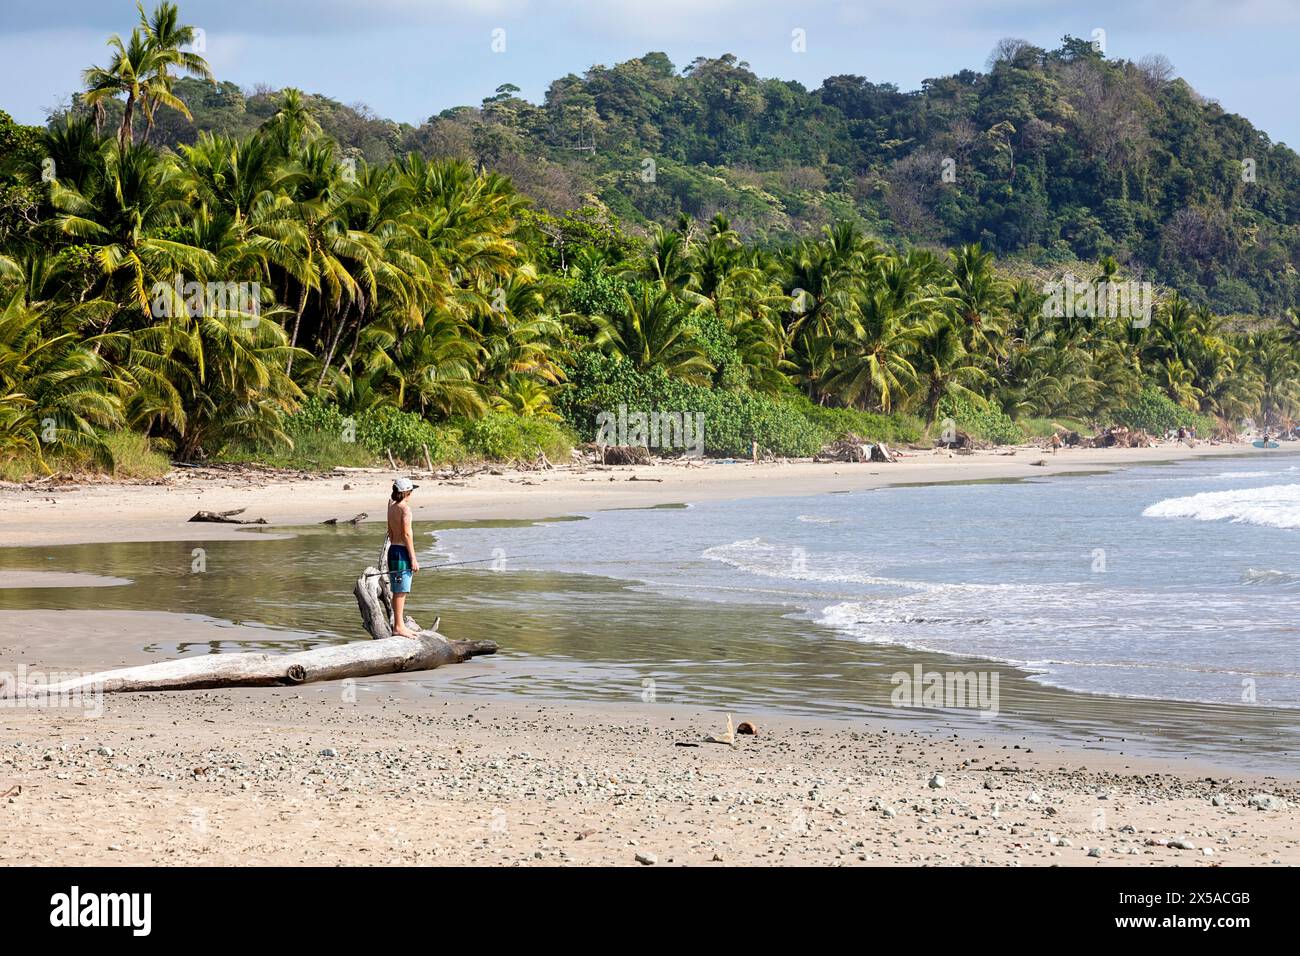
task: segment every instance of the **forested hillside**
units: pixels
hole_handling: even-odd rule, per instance
[[[734,57],[700,58],[680,70],[661,53],[555,80],[540,106],[521,100],[507,83],[479,106],[448,109],[416,129],[319,97],[306,98],[325,131],[353,155],[380,163],[411,152],[460,158],[510,176],[521,191],[552,212],[597,204],[631,225],[672,221],[681,212],[704,221],[722,212],[743,237],[773,240],[814,233],[834,220],[847,217],[881,238],[946,246],[978,241],[986,250],[1045,266],[1106,256],[1223,313],[1274,314],[1298,302],[1300,250],[1300,157],[1179,80],[1165,58],[1110,62],[1083,40],[1068,37],[1053,51],[1011,39],[998,46],[985,73],[969,71],[926,81],[921,90],[904,93],[880,77],[834,76],[810,92],[797,83],[758,77]],[[239,137],[249,134],[276,111],[279,94],[268,90],[246,94],[232,84],[179,79],[176,90],[193,112],[193,122],[176,112],[161,114],[149,140],[163,146],[193,143],[202,129]]]

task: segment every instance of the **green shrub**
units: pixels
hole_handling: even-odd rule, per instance
[[[433,462],[453,462],[465,457],[458,432],[453,428],[436,426],[417,413],[403,411],[392,406],[377,406],[366,410],[356,416],[355,428],[356,439],[377,454],[384,455],[390,450],[395,457],[407,462],[422,462],[426,446]]]
[[[923,424],[915,417],[898,413],[884,414],[848,408],[819,406],[802,394],[796,393],[786,400],[798,408],[800,412],[821,430],[826,443],[851,435],[874,442],[897,443],[912,443],[921,440],[924,430]]]
[[[296,411],[285,417],[285,430],[292,438],[316,432],[328,432],[343,435],[348,424],[351,420],[340,411],[336,405],[327,403],[316,397],[312,397],[301,404]]]
[[[108,447],[113,459],[113,475],[117,477],[138,478],[155,478],[165,474],[172,468],[168,457],[156,450],[147,436],[133,431],[124,430],[101,434],[102,439]]]
[[[343,414],[336,405],[312,398],[302,404],[297,411],[285,417],[284,429],[294,445],[269,448],[236,448],[223,457],[236,460],[252,458],[276,467],[329,468],[336,466],[361,466],[384,460],[389,451],[399,460],[422,464],[426,445],[433,463],[455,462],[465,458],[458,431],[452,427],[434,425],[415,413],[405,412],[391,406],[375,406],[354,417]]]
[[[171,467],[168,457],[157,450],[147,436],[133,431],[122,430],[98,433],[98,437],[106,448],[113,464],[107,468],[90,450],[68,449],[46,457],[46,464],[51,472],[80,473],[107,473],[119,479],[147,479],[160,477],[168,472]],[[28,481],[49,474],[34,456],[21,454],[0,459],[0,480],[13,481]]]
[[[541,451],[551,460],[567,460],[574,443],[573,437],[563,425],[550,420],[497,411],[489,413],[476,421],[457,420],[456,424],[466,453],[494,460],[533,460]]]
[[[979,406],[965,399],[946,396],[939,403],[937,422],[952,419],[958,429],[966,432],[976,438],[996,444],[1017,444],[1024,441],[1025,435],[1021,428],[1000,409],[993,405]]]
[[[344,449],[369,461],[377,457],[382,461],[388,452],[404,462],[423,464],[426,447],[433,465],[455,463],[473,457],[504,461],[535,458],[540,451],[553,459],[567,459],[575,438],[560,422],[496,411],[478,420],[458,419],[437,425],[417,414],[389,406],[375,406],[349,419],[334,406],[312,398],[286,419],[286,430],[295,441],[295,450],[282,456],[309,464],[339,464]],[[274,455],[262,454],[269,464]]]
[[[1091,434],[1092,430],[1088,424],[1079,420],[1059,417],[1055,418],[1017,418],[1017,423],[1029,438],[1048,438],[1058,431],[1058,427],[1067,429],[1084,435]]]
[[[1135,430],[1139,429],[1153,435],[1162,435],[1170,429],[1181,427],[1195,427],[1199,436],[1208,437],[1213,434],[1216,424],[1213,418],[1203,415],[1180,406],[1156,386],[1147,386],[1128,406],[1116,413],[1115,418],[1116,423]]]
[[[597,353],[585,353],[578,355],[568,372],[568,385],[557,394],[555,407],[582,440],[595,441],[598,427],[597,416],[603,412],[616,416],[621,405],[631,413],[644,412],[704,414],[704,449],[707,454],[749,457],[753,440],[761,447],[778,455],[801,457],[814,455],[823,444],[824,433],[791,402],[743,391],[693,386],[668,377],[660,367],[639,371],[628,361]]]

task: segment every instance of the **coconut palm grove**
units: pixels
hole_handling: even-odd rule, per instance
[[[162,3],[112,38],[69,104],[38,129],[0,115],[0,477],[15,480],[80,468],[144,475],[171,462],[249,462],[310,468],[372,463],[390,454],[406,462],[552,458],[593,437],[600,411],[618,408],[704,413],[707,454],[808,456],[849,435],[865,441],[932,442],[945,420],[981,441],[1012,444],[1062,431],[1195,429],[1200,436],[1292,427],[1300,411],[1299,158],[1176,79],[1167,61],[1115,62],[1073,37],[1056,50],[1005,40],[984,72],[937,79],[911,94],[857,77],[831,77],[819,90],[757,77],[732,56],[698,60],[680,72],[661,53],[554,82],[543,105],[526,103],[507,82],[481,106],[445,111],[418,128],[389,123],[294,89],[243,91],[214,77],[175,4]],[[1146,314],[1110,308],[1113,290],[1150,284]],[[1051,305],[1058,284],[1070,283],[1069,308]]]

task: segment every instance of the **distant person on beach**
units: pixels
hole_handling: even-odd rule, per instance
[[[387,513],[387,528],[389,544],[387,561],[393,597],[394,634],[411,638],[417,637],[405,627],[404,605],[411,588],[413,574],[420,570],[412,535],[412,515],[408,500],[417,487],[408,478],[400,477],[394,481]]]
[[[1059,434],[1054,432],[1051,437],[1051,445],[1052,453],[1054,454],[1058,451],[1062,444],[1062,442]]]

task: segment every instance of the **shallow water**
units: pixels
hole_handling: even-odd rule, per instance
[[[898,487],[863,492],[604,512],[576,520],[419,525],[423,564],[491,557],[505,560],[420,574],[410,607],[426,623],[437,613],[448,636],[497,640],[503,652],[486,663],[401,680],[411,690],[614,701],[655,700],[741,711],[770,710],[829,717],[882,717],[1004,732],[1048,733],[1068,742],[1289,769],[1300,744],[1300,534],[1286,510],[1296,506],[1288,491],[1258,491],[1300,483],[1300,459],[1272,454],[1267,458],[1219,459],[1041,481]],[[288,539],[252,530],[245,540],[118,544],[0,550],[0,567],[111,575],[131,582],[115,587],[0,589],[0,608],[168,609],[265,629],[264,641],[179,645],[154,633],[147,648],[161,657],[262,647],[289,650],[356,638],[360,632],[351,586],[359,568],[376,562],[381,539],[375,527],[296,528]],[[917,663],[927,671],[973,671],[1000,679],[995,716],[987,706],[895,707],[896,676]]]
[[[945,484],[813,497],[710,503],[650,518],[634,512],[606,512],[582,524],[541,525],[522,529],[463,529],[442,535],[441,545],[472,559],[498,549],[552,555],[546,565],[574,572],[635,579],[657,594],[722,603],[760,603],[821,624],[845,638],[1011,664],[1032,672],[1043,684],[1092,693],[1231,704],[1245,702],[1300,709],[1300,468],[1295,457],[1134,468],[1120,474],[980,485]]]

